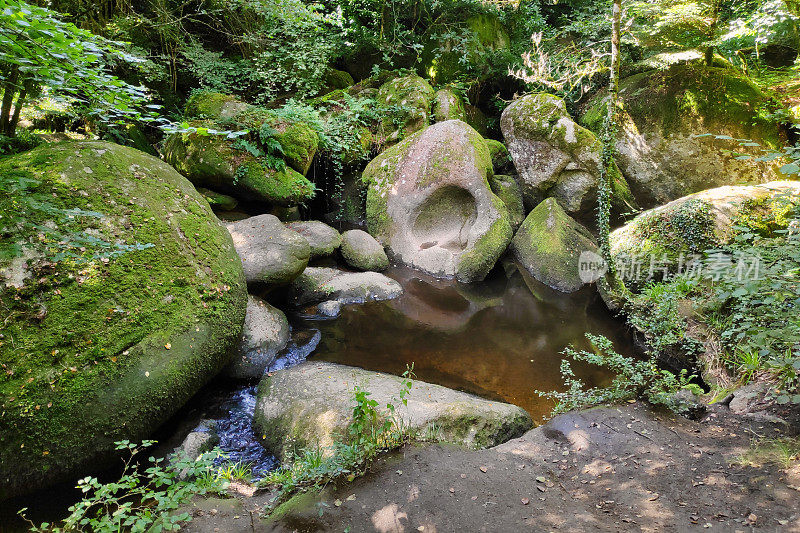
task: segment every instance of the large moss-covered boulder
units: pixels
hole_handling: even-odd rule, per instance
[[[564,100],[552,95],[541,93],[526,96],[515,101],[504,110],[501,117],[501,128],[519,177],[525,202],[531,208],[547,197],[555,197],[567,213],[577,216],[591,215],[597,204],[597,191],[600,175],[602,145],[591,131],[575,123],[568,114]],[[614,187],[613,204],[621,210],[632,201],[627,185],[617,169],[613,168]]]
[[[289,167],[303,175],[308,172],[319,145],[319,138],[315,130],[307,123],[282,117],[271,110],[247,104],[232,96],[214,92],[198,92],[189,99],[185,111],[185,119],[206,119],[211,127],[219,131],[236,130],[250,130],[254,132],[250,141],[258,145],[265,132],[270,132],[269,137],[277,141],[281,148],[281,156]]]
[[[292,451],[306,447],[322,449],[323,453],[330,455],[334,442],[348,442],[347,429],[353,418],[353,389],[357,385],[370,392],[370,399],[378,402],[377,410],[384,416],[391,416],[385,406],[390,403],[394,405],[398,423],[424,434],[433,432],[443,441],[471,448],[484,448],[497,445],[519,436],[532,426],[531,418],[523,409],[509,404],[485,400],[472,395],[412,379],[406,406],[398,398],[405,385],[401,377],[330,363],[313,361],[280,371],[262,380],[259,386],[253,425],[257,435],[266,448],[280,457],[287,457]]]
[[[196,132],[175,133],[166,140],[164,147],[164,159],[194,184],[227,193],[244,201],[255,202],[263,202],[276,205],[294,205],[312,199],[315,192],[315,186],[300,173],[288,166],[280,170],[271,167],[268,163],[244,150],[236,148],[232,142],[223,136],[203,134]],[[194,122],[193,125],[209,127],[214,124]]]
[[[236,251],[242,262],[245,278],[249,285],[263,289],[268,289],[287,284],[301,274],[307,265],[311,254],[311,248],[307,240],[296,232],[286,228],[276,216],[269,214],[264,214],[228,224],[227,227],[232,237]]]
[[[537,280],[557,290],[569,293],[580,289],[584,284],[579,272],[579,258],[583,252],[598,253],[598,248],[588,230],[569,216],[555,199],[549,198],[538,205],[527,217],[513,239],[510,248],[519,263]]]
[[[746,76],[733,69],[708,66],[699,62],[675,64],[664,70],[651,70],[622,79],[619,93],[623,104],[621,124],[616,143],[616,160],[637,199],[645,206],[661,204],[707,188],[725,185],[766,182],[779,176],[773,164],[739,159],[727,150],[757,153],[759,147],[742,147],[737,139],[749,139],[766,147],[779,146],[779,127],[761,114],[768,99]],[[581,117],[582,123],[594,131],[601,132],[606,110],[607,96],[600,94],[591,101]],[[694,136],[705,133],[729,136],[732,140],[716,139],[712,136],[699,138]]]
[[[185,118],[206,119],[230,119],[251,107],[234,96],[210,91],[198,91],[192,95],[186,103],[185,112]]]
[[[464,122],[454,120],[438,123],[414,135],[381,154],[368,165],[362,176],[367,185],[367,219],[369,231],[400,261],[437,276],[452,276],[467,282],[483,279],[506,248],[513,234],[506,206],[491,190],[488,181],[492,174],[492,166],[488,149],[482,137]]]
[[[377,96],[378,104],[385,107],[390,107],[395,109],[391,116],[386,118],[382,126],[384,142],[392,144],[424,128],[429,124],[431,116],[431,106],[434,99],[435,93],[429,83],[419,76],[411,75],[392,79],[380,86]]]
[[[246,298],[244,278],[231,238],[190,183],[162,161],[133,149],[103,142],[85,141],[48,144],[0,162],[0,275],[0,296],[3,312],[0,358],[3,368],[0,390],[0,499],[77,478],[117,461],[114,442],[125,439],[138,441],[149,436],[230,360],[242,329]]]
[[[786,181],[776,181],[754,186],[723,186],[683,197],[656,208],[642,212],[622,227],[612,232],[610,236],[611,250],[625,282],[634,288],[644,282],[649,274],[655,277],[689,267],[695,255],[699,256],[706,250],[728,244],[736,227],[766,224],[786,217],[789,203],[800,204],[800,182]],[[651,265],[655,265],[655,272],[650,272]]]

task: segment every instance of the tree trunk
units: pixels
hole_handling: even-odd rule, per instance
[[[14,101],[14,97],[17,91],[18,85],[19,72],[18,67],[13,66],[6,80],[3,90],[3,99],[0,108],[0,133],[9,136],[13,136],[14,131],[9,131],[11,122],[11,118],[12,106]]]
[[[15,135],[17,126],[19,122],[20,114],[30,88],[30,81],[24,83],[15,104],[14,112],[11,118],[9,125],[10,137]]]
[[[621,0],[613,0],[612,9],[612,24],[610,74],[609,88],[610,100],[608,108],[608,117],[610,126],[616,126],[617,111],[619,103],[620,52],[620,47],[621,37],[620,33],[621,15]]]

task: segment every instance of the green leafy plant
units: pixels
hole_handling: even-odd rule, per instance
[[[229,476],[217,472],[213,462],[224,455],[217,449],[202,454],[197,458],[191,458],[185,455],[173,455],[169,459],[149,457],[148,462],[149,466],[143,467],[137,460],[144,450],[154,445],[156,441],[143,441],[140,445],[126,440],[117,442],[116,449],[127,453],[121,477],[115,482],[102,483],[95,477],[86,477],[80,480],[77,486],[84,495],[82,500],[69,507],[70,515],[58,524],[44,523],[37,525],[29,520],[31,531],[56,533],[72,532],[110,533],[119,531],[142,532],[174,531],[180,529],[180,524],[192,519],[188,512],[176,512],[194,496],[213,492],[220,493],[225,490]],[[27,509],[22,509],[19,514],[24,518]]]
[[[552,415],[604,403],[610,403],[633,399],[642,398],[653,404],[676,408],[677,404],[673,395],[683,388],[698,389],[691,384],[691,378],[685,370],[677,375],[659,368],[653,358],[641,361],[621,355],[614,350],[612,342],[605,337],[588,334],[586,336],[594,347],[594,351],[576,350],[569,346],[563,353],[566,357],[562,361],[560,370],[567,390],[563,392],[548,392],[536,391],[537,395],[557,401]],[[582,362],[606,368],[617,375],[606,387],[587,387],[573,372],[571,360]]]
[[[109,66],[111,62],[136,63],[139,59],[126,52],[121,43],[110,41],[62,20],[54,11],[19,0],[5,0],[0,6],[0,83],[2,83],[3,97],[0,109],[0,133],[9,137],[14,137],[22,108],[28,99],[47,89],[50,95],[68,97],[78,112],[96,122],[115,122],[155,118],[154,112],[159,106],[147,103],[148,97],[144,88],[132,85],[111,74]]]

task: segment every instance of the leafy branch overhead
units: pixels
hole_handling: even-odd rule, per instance
[[[128,83],[109,72],[115,63],[135,63],[141,60],[125,51],[123,43],[111,41],[64,21],[53,11],[18,0],[3,0],[0,4],[0,81],[3,89],[2,108],[0,112],[0,134],[13,136],[19,120],[21,110],[27,100],[46,91],[49,96],[67,99],[85,115],[95,121],[110,123],[154,117],[155,110],[160,106],[149,104],[146,88]]]

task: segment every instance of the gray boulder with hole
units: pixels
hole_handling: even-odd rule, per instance
[[[507,209],[502,200],[492,192],[488,181],[493,175],[490,153],[483,138],[470,126],[460,120],[448,120],[429,127],[382,153],[367,166],[362,176],[367,186],[367,222],[370,233],[387,248],[395,259],[439,277],[453,277],[465,282],[482,280],[506,248],[512,236],[512,228]]]

